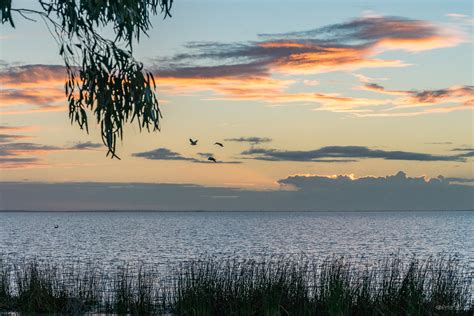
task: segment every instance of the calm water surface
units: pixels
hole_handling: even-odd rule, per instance
[[[445,212],[221,212],[172,212],[152,213],[138,212],[116,213],[93,212],[81,213],[52,212],[30,213],[0,213],[0,256],[20,258],[33,257],[61,262],[91,262],[110,265],[126,262],[140,262],[158,264],[177,263],[204,255],[221,257],[254,258],[271,255],[304,255],[322,257],[334,254],[341,254],[353,256],[363,256],[375,260],[397,252],[404,254],[431,255],[442,253],[456,254],[474,268],[474,212]]]

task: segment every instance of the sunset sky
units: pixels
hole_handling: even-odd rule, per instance
[[[290,179],[344,179],[348,181],[369,177],[386,179],[402,170],[407,176],[427,183],[440,175],[453,181],[445,184],[463,188],[472,184],[474,147],[473,140],[474,75],[473,52],[474,21],[472,1],[275,1],[218,1],[176,0],[172,10],[173,18],[153,17],[153,30],[136,45],[134,53],[156,77],[163,119],[160,133],[140,132],[135,122],[126,128],[123,142],[117,150],[121,160],[105,158],[106,150],[100,139],[100,131],[92,122],[89,135],[69,122],[64,87],[65,73],[57,45],[42,22],[33,23],[15,15],[16,29],[2,24],[0,38],[0,173],[2,182],[21,183],[95,182],[114,183],[192,184],[206,187],[254,190],[292,190],[302,187]],[[13,1],[15,7],[30,7],[33,1]],[[211,153],[220,163],[204,163]],[[189,146],[189,137],[199,139],[198,146]],[[224,144],[223,149],[213,144],[218,141]],[[324,186],[324,180],[314,185]]]

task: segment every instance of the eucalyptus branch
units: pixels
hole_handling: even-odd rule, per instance
[[[149,131],[161,130],[159,124],[162,117],[156,94],[156,86],[153,74],[145,71],[142,63],[133,58],[133,42],[140,40],[140,34],[146,34],[151,27],[149,10],[152,14],[157,14],[158,7],[165,17],[171,17],[170,10],[174,0],[128,0],[124,3],[118,1],[100,0],[77,0],[73,1],[61,0],[38,0],[43,11],[23,8],[11,8],[11,0],[1,0],[2,23],[8,22],[15,27],[11,13],[16,12],[27,20],[36,21],[29,16],[36,14],[41,17],[58,46],[60,55],[64,60],[67,76],[65,91],[69,106],[69,117],[72,123],[76,123],[88,133],[88,119],[86,110],[90,110],[100,125],[102,141],[108,149],[107,155],[117,158],[116,151],[116,141],[123,138],[123,128],[125,123],[136,120],[140,129],[145,128]],[[116,35],[113,40],[103,37],[96,29],[111,25]],[[122,43],[127,49],[119,48]]]

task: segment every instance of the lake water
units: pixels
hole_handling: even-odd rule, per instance
[[[59,262],[92,262],[104,265],[114,265],[126,262],[140,262],[158,264],[174,264],[204,255],[222,257],[245,258],[258,258],[275,255],[307,255],[321,258],[334,254],[338,255],[361,256],[376,260],[398,252],[404,255],[415,254],[419,256],[434,255],[441,253],[455,254],[474,268],[474,212],[451,211],[447,212],[163,212],[157,213],[135,212],[114,213],[98,212],[81,212],[0,213],[0,257],[29,258],[33,257]]]

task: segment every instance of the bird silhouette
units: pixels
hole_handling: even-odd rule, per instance
[[[223,144],[219,142],[215,142],[214,144],[220,146],[220,147],[224,147],[224,145]]]
[[[59,226],[60,225],[55,225],[54,228],[58,228]]]
[[[211,156],[212,157],[208,157],[209,162],[210,161],[213,161],[214,163],[218,163],[217,162],[215,158]]]
[[[190,145],[194,146],[197,145],[198,140],[196,140],[198,139],[194,140],[190,138],[189,141],[190,141]]]

